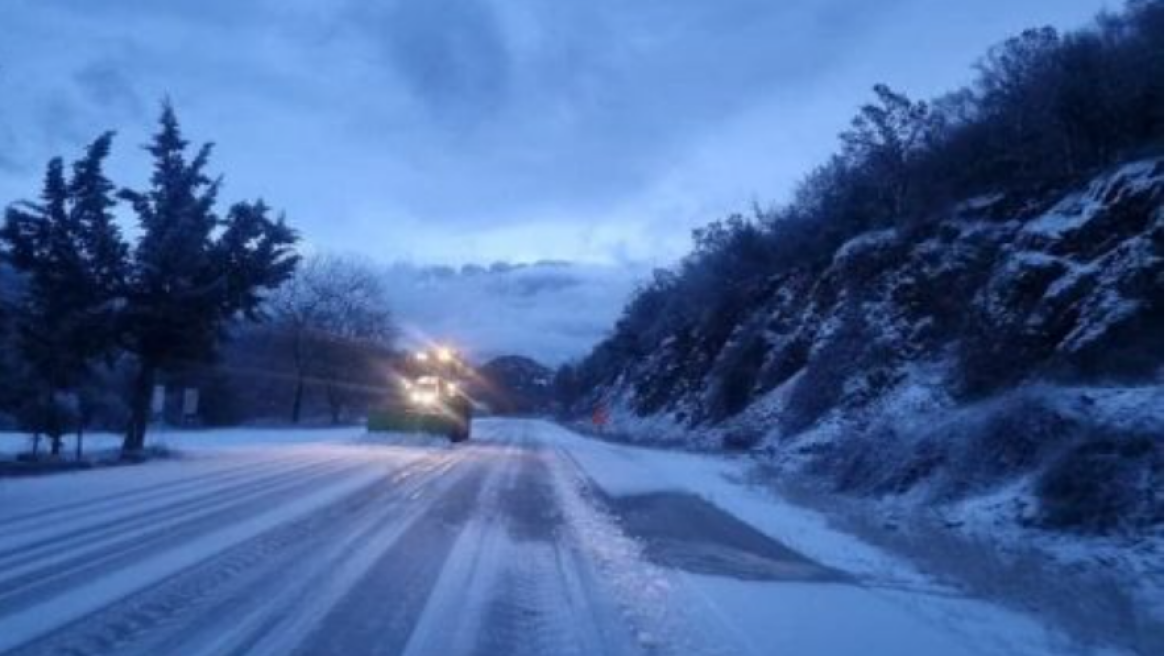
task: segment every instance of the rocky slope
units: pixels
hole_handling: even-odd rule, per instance
[[[838,489],[867,496],[912,495],[920,501],[985,497],[1013,484],[1011,513],[1023,523],[1097,531],[1150,526],[1162,521],[1163,215],[1162,156],[1135,159],[1072,187],[1045,193],[987,195],[952,206],[943,215],[859,235],[842,245],[825,266],[792,269],[744,292],[751,300],[727,337],[685,327],[666,337],[649,355],[626,362],[614,382],[593,390],[576,404],[581,414],[598,404],[608,407],[613,430],[632,439],[697,447],[753,449],[787,468]]]

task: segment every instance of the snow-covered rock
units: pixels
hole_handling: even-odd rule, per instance
[[[587,406],[604,401],[610,408],[612,430],[631,439],[706,448],[722,446],[751,449],[838,488],[867,495],[918,495],[922,502],[955,501],[1012,489],[1039,498],[1036,512],[1013,520],[1075,529],[1118,530],[1163,521],[1155,511],[1163,445],[1161,403],[1129,408],[1139,420],[1103,412],[1104,404],[1067,406],[1065,398],[1124,398],[1124,390],[1163,389],[1163,164],[1157,156],[1126,163],[1051,198],[988,195],[966,201],[926,223],[862,233],[843,244],[823,266],[793,268],[744,294],[756,300],[718,323],[731,328],[703,331],[684,325],[648,354],[629,359],[615,384],[595,391]],[[1067,488],[1061,477],[1085,467],[1106,483]],[[1119,480],[1146,469],[1149,480]],[[1102,497],[1111,494],[1128,502],[1115,507]],[[1067,513],[1066,503],[1080,503],[1082,513]]]

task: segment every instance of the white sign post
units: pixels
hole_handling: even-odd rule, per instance
[[[151,411],[154,418],[156,419],[162,416],[165,408],[165,404],[166,390],[164,385],[155,385],[152,396],[151,405]]]
[[[189,423],[194,421],[197,416],[200,396],[198,388],[185,388],[183,392],[183,399],[182,410],[184,423]]]

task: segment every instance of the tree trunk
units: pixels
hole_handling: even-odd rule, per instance
[[[76,432],[75,454],[75,458],[77,461],[81,461],[83,453],[83,428],[79,425]]]
[[[304,350],[304,343],[303,329],[297,325],[293,337],[293,360],[297,377],[294,395],[291,419],[293,424],[298,424],[302,416],[305,383],[308,367]]]
[[[303,373],[298,373],[295,388],[291,416],[291,423],[298,424],[301,418],[304,389],[304,378]]]
[[[123,444],[123,455],[132,455],[140,453],[144,448],[146,432],[150,417],[152,397],[155,379],[155,370],[153,364],[144,362],[139,365],[139,369],[132,392],[130,421]]]
[[[339,425],[343,408],[343,403],[340,397],[340,393],[331,383],[327,388],[327,397],[330,408],[331,421],[333,425]]]
[[[44,404],[45,410],[45,420],[49,427],[50,455],[55,459],[60,456],[63,444],[63,435],[64,413],[58,401],[58,392],[54,387],[46,392]]]

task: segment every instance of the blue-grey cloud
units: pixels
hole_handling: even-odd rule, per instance
[[[407,342],[425,343],[431,341],[453,343],[479,361],[506,354],[522,354],[553,366],[579,356],[606,334],[637,283],[647,273],[643,268],[585,265],[551,262],[526,265],[471,266],[459,268],[398,264],[387,270],[388,291]]]
[[[422,100],[428,113],[438,121],[453,120],[457,122],[488,120],[505,98],[511,74],[509,53],[494,10],[480,0],[434,0],[426,2],[400,3],[389,11],[376,14],[366,27],[371,29],[370,37],[383,49],[392,64],[406,81],[410,90]]]
[[[317,247],[361,251],[375,258],[449,261],[507,259],[670,260],[684,248],[689,228],[756,201],[781,200],[795,180],[834,148],[835,137],[875,81],[887,81],[916,95],[930,95],[963,82],[975,57],[991,43],[1033,24],[1080,25],[1109,0],[1056,0],[963,2],[824,0],[641,0],[407,0],[319,2],[315,0],[208,0],[165,4],[147,0],[8,0],[0,51],[0,197],[6,200],[35,193],[40,167],[51,154],[73,154],[102,129],[119,130],[112,169],[129,184],[144,175],[141,150],[157,100],[172,97],[193,140],[217,141],[215,165],[227,175],[226,195],[265,196],[283,208]]]
[[[73,76],[86,101],[140,120],[146,117],[146,109],[148,105],[136,90],[126,73],[114,60],[99,60],[82,67]]]
[[[813,3],[773,3],[750,0],[729,3],[687,2],[499,3],[439,1],[398,3],[387,10],[355,10],[349,29],[331,31],[338,38],[368,41],[387,74],[400,74],[412,94],[422,102],[423,116],[400,143],[414,164],[436,174],[420,186],[411,180],[401,194],[414,212],[468,222],[525,204],[528,212],[580,208],[598,211],[649,182],[695,138],[784,85],[794,85],[829,72],[848,51],[830,47],[846,35],[855,45],[889,16],[889,5],[879,12],[841,0]],[[472,188],[471,193],[441,193],[453,180]],[[419,132],[428,148],[414,147]],[[384,125],[391,126],[399,117],[387,115]]]

